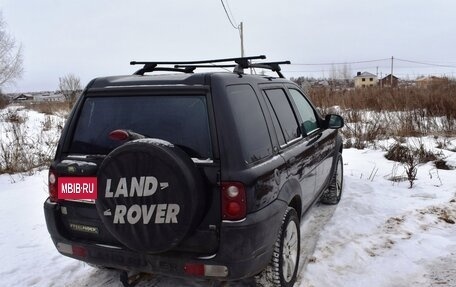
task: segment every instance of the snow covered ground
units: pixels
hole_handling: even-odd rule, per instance
[[[414,188],[408,189],[408,182],[396,183],[387,180],[395,168],[395,163],[386,160],[381,151],[348,149],[344,151],[345,167],[345,192],[341,201],[331,218],[320,233],[318,243],[305,272],[301,274],[301,286],[367,286],[371,287],[386,286],[456,286],[456,213],[456,170],[437,170],[431,163],[418,167],[418,179]],[[379,168],[376,177],[370,176],[374,168]],[[456,153],[448,159],[454,164]]]
[[[378,287],[425,286],[456,286],[456,197],[456,170],[438,170],[430,163],[419,166],[415,186],[410,190],[407,182],[392,182],[388,178],[403,175],[402,167],[396,163],[385,159],[383,151],[368,149],[364,150],[346,149],[344,153],[344,193],[338,206],[316,206],[302,224],[302,248],[301,263],[297,286],[307,287],[360,286]],[[117,272],[93,268],[84,263],[60,255],[53,245],[46,228],[43,212],[43,203],[47,196],[47,171],[38,171],[33,175],[0,175],[0,286],[121,286]],[[148,279],[137,286],[211,286],[206,282],[195,282],[155,276]],[[449,165],[456,166],[456,152],[438,149],[444,154]],[[421,140],[429,148],[436,149],[436,140],[430,136]],[[456,143],[454,139],[447,144],[454,150]],[[39,116],[31,114],[30,118],[35,119]]]

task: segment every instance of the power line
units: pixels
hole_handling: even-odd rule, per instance
[[[390,58],[385,58],[383,59],[369,60],[361,61],[343,62],[336,62],[328,63],[330,62],[322,63],[298,63],[292,64],[290,65],[305,66],[317,66],[332,65],[336,65],[353,64],[368,63],[375,62],[386,61],[392,59]]]
[[[225,3],[221,0],[221,3],[222,5],[226,15],[230,23],[234,29],[238,30],[241,44],[241,57],[244,57],[244,43],[243,26],[243,22],[241,21],[239,25],[233,23],[233,21],[236,23],[234,16],[228,4],[228,0],[227,1],[227,5],[229,10],[229,14],[226,8]],[[231,19],[232,16],[233,20]],[[230,16],[231,13],[231,17]]]
[[[223,1],[224,0],[221,0],[222,5],[228,19],[230,23],[233,27],[234,29],[239,30],[239,28],[234,25],[231,19],[227,10]]]
[[[326,70],[322,69],[324,70],[320,70],[304,71],[294,71],[282,70],[282,72],[287,73],[313,73],[326,72],[330,72],[330,70]]]
[[[233,21],[237,28],[238,27],[240,26],[238,25],[233,13],[232,12],[230,7],[229,2],[230,1],[226,0],[226,5],[228,9],[230,15]]]
[[[294,73],[301,72],[306,73],[319,72],[324,71],[329,72],[334,71],[333,69],[329,68],[323,68],[316,70],[318,69],[312,70],[287,70],[286,68],[282,68],[282,71],[285,72],[289,72]],[[374,69],[377,67],[373,66],[372,67],[368,67],[358,68],[355,70],[367,70]]]
[[[456,68],[456,66],[452,65],[446,65],[430,63],[423,62],[411,60],[407,60],[403,59],[395,58],[398,62],[399,61],[405,62],[418,64],[432,66],[441,67],[452,68]]]
[[[349,70],[366,70],[379,68],[384,69],[389,69],[391,64],[392,59],[396,60],[394,68],[395,68],[395,75],[400,76],[415,76],[423,74],[423,72],[418,70],[425,69],[427,70],[431,68],[437,69],[438,68],[447,68],[454,69],[456,66],[449,62],[449,64],[440,64],[423,61],[419,61],[396,58],[384,58],[382,59],[377,59],[357,61],[337,62],[307,63],[294,63],[286,66],[308,67],[310,69],[291,69],[289,70],[285,68],[281,71],[286,74],[313,74],[324,73],[322,74],[330,73],[335,71],[339,72],[336,66],[343,65],[353,65]],[[430,74],[439,75],[447,75],[444,71],[439,72],[435,71]],[[358,64],[375,63],[374,65],[360,65]],[[450,70],[451,76],[455,73]],[[408,69],[410,72],[406,72]],[[416,66],[421,65],[423,66]]]
[[[368,60],[358,61],[336,62],[309,63],[297,63],[291,64],[291,66],[295,65],[296,66],[328,66],[335,65],[356,64],[369,63],[378,62],[389,61],[392,59],[390,58],[385,58],[381,59]],[[437,67],[450,68],[456,68],[456,65],[440,64],[418,61],[414,60],[410,60],[398,58],[394,58],[394,60],[398,60],[397,61],[410,63],[424,65]]]

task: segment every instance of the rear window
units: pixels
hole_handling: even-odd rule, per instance
[[[180,147],[192,157],[208,159],[212,157],[212,153],[206,100],[205,96],[142,96],[108,97],[88,97],[85,101],[73,137],[69,152],[76,154],[107,154],[123,142],[110,140],[108,135],[112,131],[118,129],[130,130],[150,138],[156,138],[165,140]]]

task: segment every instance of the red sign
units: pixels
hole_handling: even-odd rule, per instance
[[[97,177],[58,177],[58,199],[84,200],[97,200]]]

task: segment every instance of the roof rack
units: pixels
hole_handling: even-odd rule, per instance
[[[279,65],[284,64],[290,64],[290,61],[272,62],[260,62],[252,63],[252,60],[265,59],[267,58],[263,55],[257,56],[219,59],[196,61],[157,61],[153,62],[141,61],[131,61],[129,65],[145,65],[133,74],[138,75],[143,75],[147,72],[160,71],[173,71],[187,73],[193,73],[196,68],[234,68],[233,72],[239,74],[244,74],[244,69],[251,68],[257,68],[268,69],[277,73],[280,78],[284,78]],[[158,67],[158,65],[173,65],[173,67]],[[214,64],[217,63],[225,63],[227,62],[235,62],[235,64]]]
[[[193,72],[195,69],[196,68],[186,67],[182,69],[181,69],[174,67],[175,68],[169,67],[157,67],[157,64],[153,63],[154,64],[145,64],[144,67],[134,72],[134,75],[143,75],[148,72],[159,71],[171,71],[187,73],[193,73]]]

